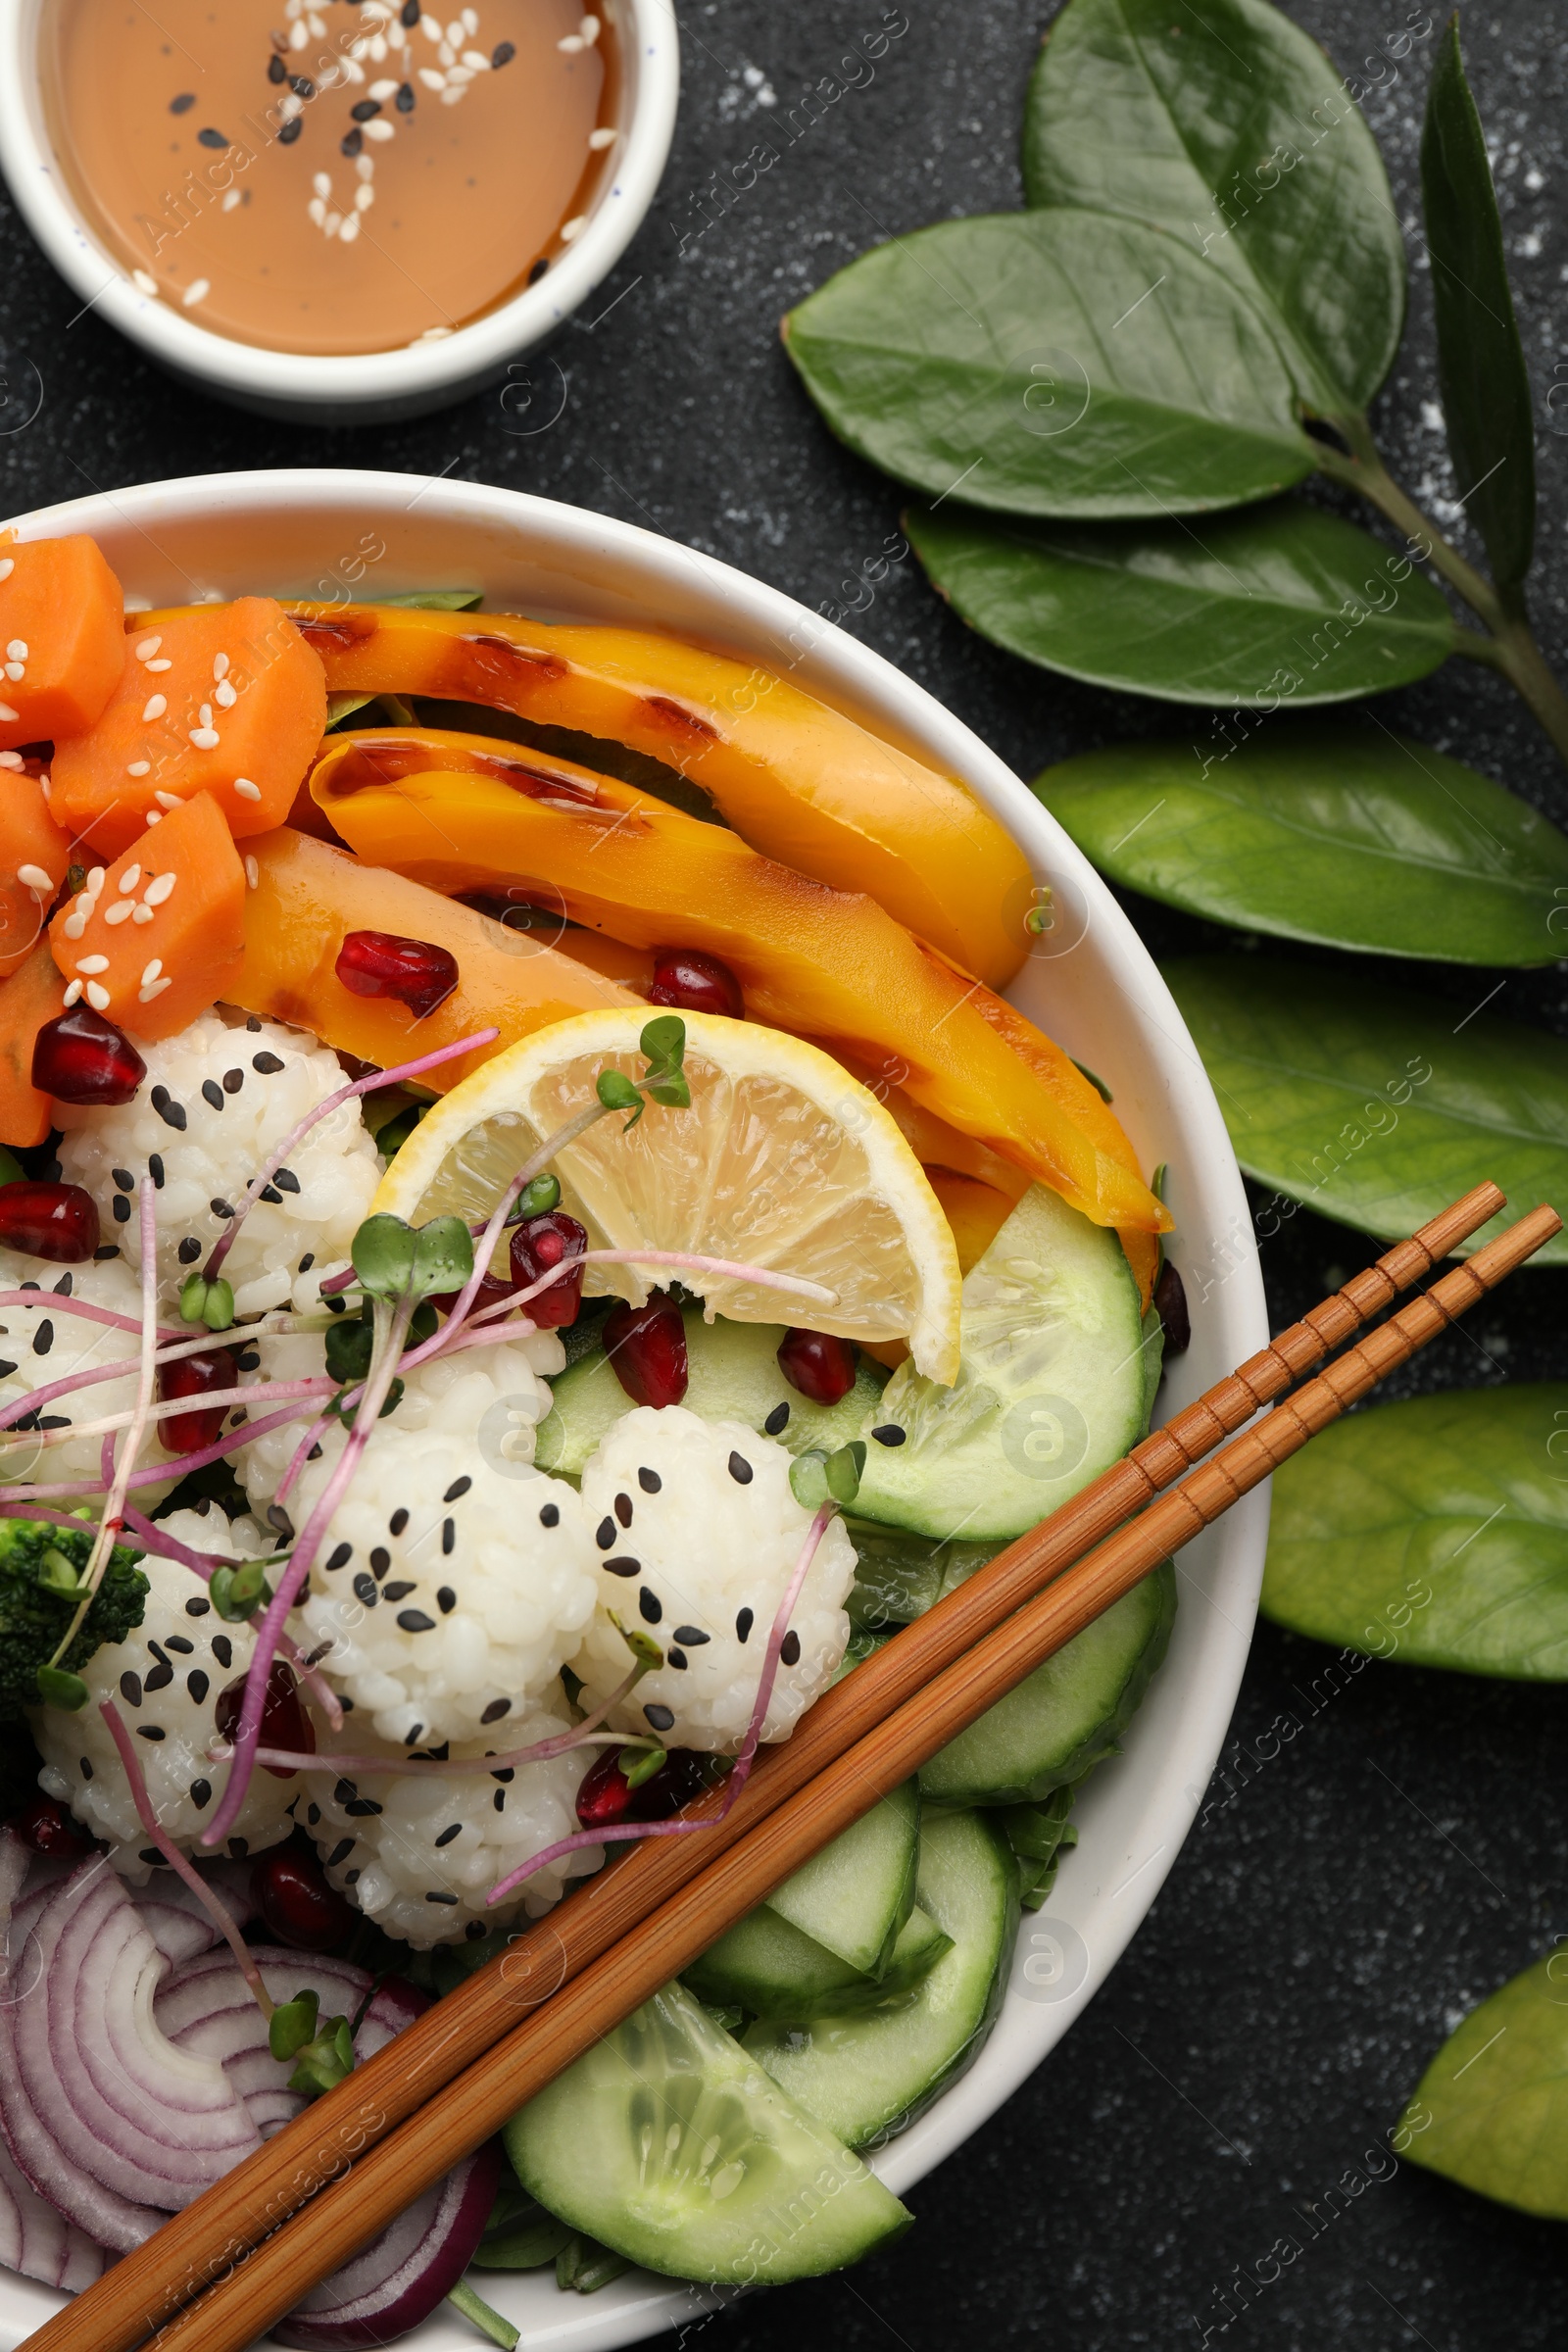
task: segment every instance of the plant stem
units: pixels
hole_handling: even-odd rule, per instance
[[[505,2352],[514,2352],[520,2340],[519,2330],[491,2307],[464,2280],[449,2292],[447,2300]]]
[[[1363,416],[1334,418],[1335,425],[1350,445],[1349,457],[1325,445],[1318,450],[1319,469],[1365,499],[1406,535],[1410,553],[1430,564],[1476,613],[1491,634],[1491,647],[1468,631],[1459,632],[1455,650],[1499,669],[1510,681],[1563,760],[1568,764],[1568,697],[1547,665],[1530,626],[1521,588],[1498,592],[1446,538],[1386,468]]]

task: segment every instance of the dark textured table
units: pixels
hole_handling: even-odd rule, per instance
[[[1447,2026],[1568,1929],[1563,1800],[1568,1754],[1559,1692],[1372,1665],[1334,1697],[1320,1680],[1330,1654],[1261,1626],[1220,1776],[1154,1910],[1105,1990],[1036,2079],[912,2197],[918,2226],[895,2250],[847,2277],[758,2299],[701,2328],[704,2352],[761,2352],[807,2342],[928,2352],[982,2340],[1091,2352],[1219,2342],[1225,2281],[1290,2234],[1302,2254],[1234,2321],[1228,2340],[1270,2347],[1521,2351],[1561,2341],[1563,2234],[1380,2156],[1388,2129]],[[821,608],[862,606],[847,624],[940,696],[1026,777],[1073,750],[1207,720],[1085,689],[1018,664],[964,632],[906,561],[866,599],[863,568],[897,528],[898,493],[832,443],[792,377],[776,338],[779,313],[873,241],[943,217],[1017,206],[1016,131],[1025,77],[1048,11],[1035,0],[900,0],[886,21],[906,24],[874,71],[729,210],[702,191],[845,53],[883,22],[882,0],[708,0],[682,16],[684,97],[674,157],[646,227],[600,299],[511,390],[402,428],[308,434],[247,418],[172,388],[57,281],[7,206],[0,209],[0,355],[9,402],[0,418],[11,511],[170,473],[319,462],[456,473],[585,504],[706,549]],[[1553,433],[1544,396],[1567,353],[1567,0],[1482,0],[1465,24],[1469,68],[1491,137],[1540,425],[1543,568],[1534,601],[1547,654],[1568,659],[1567,440]],[[1490,674],[1456,664],[1386,704],[1385,716],[1474,763],[1568,823],[1568,781],[1509,692]],[[1527,1274],[1393,1390],[1568,1375],[1568,1281]],[[1379,420],[1391,464],[1429,499],[1452,495],[1442,441],[1420,415],[1435,393],[1427,279],[1413,236],[1412,323]],[[1373,1254],[1357,1237],[1304,1213],[1261,1253],[1276,1326]],[[1415,159],[1431,41],[1369,107],[1407,228],[1416,227]],[[1408,20],[1402,0],[1297,0],[1291,11],[1348,67]],[[1510,974],[1492,1009],[1568,1030],[1562,974]],[[1131,911],[1155,949],[1238,943],[1140,903]],[[1368,2181],[1367,2152],[1383,2174],[1313,2228],[1300,2215],[1348,2173]],[[1432,968],[1417,983],[1473,1004],[1498,977]]]

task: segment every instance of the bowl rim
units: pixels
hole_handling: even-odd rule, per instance
[[[641,225],[652,204],[671,147],[679,95],[679,46],[675,13],[666,0],[615,0],[627,71],[621,146],[579,233],[541,280],[440,340],[367,354],[318,355],[274,351],[199,326],[161,298],[139,290],[82,218],[66,188],[44,122],[37,58],[39,23],[46,0],[0,0],[0,170],[35,241],[82,302],[170,370],[241,402],[270,403],[319,415],[333,409],[416,407],[477,387],[556,330],[609,274]]]
[[[1053,1026],[1072,1051],[1107,994],[1122,1037],[1138,1036],[1159,1072],[1152,1093],[1124,1099],[1130,1125],[1167,1119],[1195,1148],[1172,1165],[1170,1193],[1193,1307],[1194,1345],[1168,1376],[1161,1408],[1174,1411],[1269,1340],[1256,1245],[1239,1169],[1210,1084],[1165,983],[1114,896],[1029,789],[969,727],[884,657],[786,595],[716,558],[589,510],[485,484],[346,468],[295,468],[180,478],[89,495],[14,518],[22,539],[84,530],[122,537],[147,569],[180,561],[158,547],[159,527],[213,532],[216,571],[257,586],[243,560],[244,521],[281,513],[302,545],[329,514],[372,520],[385,532],[417,508],[420,532],[481,553],[451,561],[471,581],[507,546],[534,567],[533,616],[605,620],[693,636],[756,663],[794,648],[793,677],[898,746],[962,779],[1085,915],[1100,936],[1105,983],[1054,1004]],[[872,2157],[877,2174],[900,2194],[961,2145],[1039,2066],[1102,1984],[1150,1908],[1198,1814],[1231,1719],[1250,1645],[1267,1533],[1268,1492],[1260,1488],[1179,1554],[1181,1600],[1170,1649],[1115,1758],[1099,1767],[1074,1812],[1082,1841],[1067,1858],[1045,1911],[1024,1917],[997,2024],[975,2063],[906,2132]],[[635,2271],[570,2311],[547,2275],[486,2273],[485,2295],[523,2328],[525,2341],[572,2352],[606,2352],[698,2319],[735,2297]],[[63,2302],[57,2293],[8,2274],[0,2281],[0,2344],[15,2343]],[[408,2338],[411,2352],[460,2352],[470,2336],[438,2315]],[[1094,1044],[1094,1067],[1121,1075],[1102,1039]],[[384,588],[441,585],[387,575]]]

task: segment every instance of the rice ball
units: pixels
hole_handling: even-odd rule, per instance
[[[546,1693],[555,1694],[560,1667],[577,1646],[595,1605],[593,1550],[577,1494],[523,1462],[495,1468],[470,1428],[401,1429],[399,1412],[372,1432],[348,1494],[338,1504],[315,1558],[302,1640],[335,1689],[379,1737],[404,1747],[498,1736],[493,1727],[515,1720]],[[305,1507],[330,1467],[324,1459],[311,1468]]]
[[[137,1356],[141,1319],[140,1281],[122,1263],[113,1259],[69,1267],[0,1249],[0,1290],[11,1291],[26,1286],[37,1294],[37,1304],[0,1309],[0,1409],[10,1407],[36,1390],[81,1370]],[[49,1485],[101,1480],[102,1435],[65,1437],[65,1429],[133,1410],[139,1377],[134,1366],[123,1375],[72,1392],[39,1407],[40,1422],[56,1432],[47,1446],[26,1432],[0,1441],[0,1479],[7,1487],[24,1480]],[[128,1332],[66,1310],[59,1301],[71,1296],[127,1318],[136,1327]],[[171,1490],[172,1478],[133,1490],[131,1498],[144,1512]],[[138,1449],[137,1467],[151,1467],[169,1460],[151,1430]],[[82,1497],[91,1508],[102,1509],[98,1496]]]
[[[167,1307],[175,1303],[182,1281],[205,1259],[230,1220],[221,1209],[240,1205],[246,1184],[302,1117],[346,1083],[336,1055],[306,1032],[270,1021],[212,1010],[172,1037],[141,1047],[148,1074],[132,1102],[112,1109],[60,1105],[62,1175],[91,1193],[127,1264],[140,1268],[138,1187],[148,1171],[155,1182],[161,1293]],[[259,1313],[285,1301],[303,1258],[343,1262],[378,1184],[381,1162],[353,1099],[327,1115],[304,1138],[267,1199],[253,1206],[221,1270],[234,1288],[237,1314]]]
[[[329,1880],[383,1929],[419,1949],[474,1938],[520,1916],[539,1917],[559,1900],[569,1880],[600,1869],[605,1850],[598,1844],[579,1849],[533,1875],[501,1906],[486,1906],[488,1890],[523,1861],[578,1831],[574,1797],[594,1749],[578,1749],[545,1761],[485,1771],[482,1757],[498,1751],[493,1741],[459,1745],[456,1755],[476,1757],[475,1773],[387,1776],[326,1771],[306,1776],[307,1798],[298,1815],[315,1838]],[[564,1716],[531,1710],[508,1718],[504,1746],[521,1747],[568,1731]],[[350,1752],[395,1755],[400,1751],[363,1737],[351,1719],[337,1744]]]
[[[812,1519],[789,1487],[790,1454],[739,1422],[709,1420],[679,1406],[632,1409],[613,1424],[584,1468],[580,1493],[597,1556],[599,1601],[586,1642],[569,1663],[583,1684],[583,1706],[605,1699],[629,1670],[629,1652],[609,1612],[649,1633],[664,1647],[665,1665],[644,1677],[608,1719],[615,1730],[657,1735],[665,1745],[732,1753],[742,1743],[755,1702],[768,1637]],[[824,1533],[794,1609],[761,1736],[781,1740],[833,1680],[848,1644],[850,1625],[843,1606],[855,1576],[856,1554],[843,1523],[835,1518]]]
[[[212,1858],[197,1840],[225,1788],[230,1766],[209,1762],[207,1751],[218,1738],[217,1700],[249,1667],[256,1643],[251,1625],[220,1620],[192,1569],[150,1552],[139,1563],[150,1584],[142,1623],[122,1643],[101,1645],[80,1671],[88,1687],[88,1702],[75,1713],[48,1707],[28,1711],[43,1763],[38,1785],[68,1806],[92,1835],[109,1841],[113,1866],[131,1883],[143,1885],[164,1859],[144,1834],[119,1753],[98,1707],[113,1698],[133,1733],[154,1814],[182,1852]],[[262,1852],[289,1836],[302,1784],[257,1768],[223,1852],[233,1859]],[[165,1531],[193,1549],[253,1559],[272,1547],[254,1520],[180,1510],[161,1523]]]

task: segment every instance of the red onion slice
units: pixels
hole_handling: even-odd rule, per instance
[[[219,2061],[263,2137],[269,2136],[301,2110],[304,2100],[286,2087],[293,2062],[282,2064],[270,2057],[266,2025],[225,1946],[218,1948],[176,1970],[156,1997],[154,2017],[173,2046]],[[319,1992],[322,2017],[340,2013],[354,2019],[373,1981],[363,1971],[342,1959],[258,1945],[254,1954],[270,1995],[280,2005],[310,1987]],[[414,1988],[394,1979],[378,1988],[359,2028],[355,2047],[362,2062],[382,2047],[427,2004]]]
[[[492,2141],[475,2153],[401,2216],[346,2265],[320,2283],[295,2310],[272,2327],[274,2340],[304,2352],[356,2352],[359,2347],[384,2346],[419,2325],[459,2282],[479,2241],[494,2201],[503,2162],[499,2146]]]
[[[70,2222],[30,2185],[0,2142],[0,2266],[68,2292],[78,2292],[99,2278],[108,2259],[100,2246]]]

